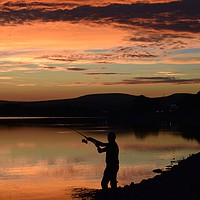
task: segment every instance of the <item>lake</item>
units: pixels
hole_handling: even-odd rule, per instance
[[[123,186],[132,182],[137,183],[144,179],[157,175],[151,171],[158,168],[163,169],[168,165],[173,164],[173,161],[185,158],[191,154],[199,152],[200,147],[199,143],[195,138],[189,137],[185,137],[185,133],[179,130],[179,125],[171,123],[160,123],[159,126],[149,126],[143,125],[139,127],[135,127],[131,122],[127,123],[111,123],[106,120],[97,123],[93,123],[93,121],[87,120],[87,123],[83,122],[72,124],[53,123],[47,124],[32,124],[26,123],[4,124],[0,124],[0,200],[43,200],[47,199],[56,200],[73,199],[72,196],[75,188],[100,188],[100,183],[105,165],[105,154],[98,154],[95,146],[91,143],[86,144],[81,142],[82,138],[80,134],[73,130],[74,128],[87,136],[90,136],[102,141],[107,141],[107,134],[109,130],[114,130],[117,135],[117,140],[120,150],[120,169],[118,175],[118,185]]]

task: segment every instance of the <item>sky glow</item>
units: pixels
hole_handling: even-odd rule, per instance
[[[148,1],[124,0],[83,1],[73,0],[62,0],[8,1],[0,1],[0,99],[5,100],[37,100],[70,98],[92,93],[103,93],[112,92],[127,93],[137,95],[145,95],[151,97],[166,95],[179,92],[197,93],[200,89],[200,34],[200,0],[181,0],[177,1],[163,0]]]

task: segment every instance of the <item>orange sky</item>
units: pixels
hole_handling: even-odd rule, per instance
[[[144,16],[137,15],[137,12],[132,12],[135,16],[127,15],[131,10],[142,9],[136,5],[123,7],[122,3],[133,3],[136,1],[113,1],[121,4],[117,7],[113,6],[109,6],[110,1],[101,1],[103,4],[97,9],[84,7],[79,7],[80,1],[71,1],[70,3],[78,3],[75,7],[64,6],[65,11],[63,11],[58,15],[54,13],[60,6],[54,1],[45,1],[39,0],[37,4],[36,8],[43,6],[47,9],[42,14],[40,10],[33,11],[35,4],[27,5],[25,0],[23,5],[12,0],[13,4],[6,4],[7,1],[0,1],[2,5],[0,9],[2,13],[0,20],[1,24],[0,29],[1,34],[0,37],[1,42],[0,47],[0,99],[5,100],[35,100],[69,98],[91,93],[119,92],[138,95],[143,94],[147,96],[157,96],[168,95],[177,92],[184,92],[195,93],[199,91],[199,83],[200,44],[197,21],[191,20],[191,15],[185,14],[183,10],[181,15],[182,19],[177,18],[177,25],[173,26],[176,20],[172,19],[170,12],[174,12],[174,4],[170,4],[171,8],[167,13],[157,8],[167,5],[167,3],[159,4],[155,4],[149,12],[158,13],[149,21],[144,12]],[[15,17],[16,11],[23,9],[29,13],[23,16],[21,11]],[[146,3],[141,7],[145,9],[150,4]],[[59,4],[68,3],[69,1],[58,1]],[[84,3],[93,6],[90,1]],[[181,22],[186,26],[179,25]],[[102,11],[99,9],[104,9],[102,17]],[[165,23],[159,20],[165,20]]]

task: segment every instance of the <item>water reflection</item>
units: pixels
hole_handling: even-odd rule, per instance
[[[92,143],[87,144],[81,143],[81,137],[67,126],[62,124],[50,125],[46,126],[39,125],[29,126],[25,125],[17,126],[0,126],[0,133],[0,199],[3,200],[11,199],[15,200],[20,199],[71,199],[70,188],[100,188],[100,182],[104,168],[104,163],[105,156],[97,153],[95,148]],[[162,168],[170,164],[170,160],[174,158],[179,159],[192,153],[199,151],[199,145],[197,141],[193,139],[187,140],[182,137],[182,132],[170,129],[163,128],[159,129],[141,128],[135,128],[126,126],[126,129],[119,128],[117,131],[117,139],[120,149],[120,169],[118,178],[119,184],[122,186],[131,182],[140,182],[142,179],[154,176],[152,170],[156,168]],[[92,124],[76,124],[76,128],[85,134],[94,137],[99,140],[103,141],[107,141],[107,131],[111,128],[104,124],[95,126]]]

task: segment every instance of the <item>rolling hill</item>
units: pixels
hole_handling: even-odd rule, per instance
[[[123,116],[129,116],[141,114],[169,113],[192,114],[200,114],[200,91],[196,94],[179,93],[164,97],[153,98],[149,98],[142,95],[141,96],[137,96],[126,94],[115,93],[99,94],[94,94],[82,96],[77,98],[56,100],[40,101],[27,102],[11,101],[0,101],[0,116],[44,116],[48,117],[75,116],[81,117],[94,116],[102,117],[109,116],[114,116],[118,115]]]

